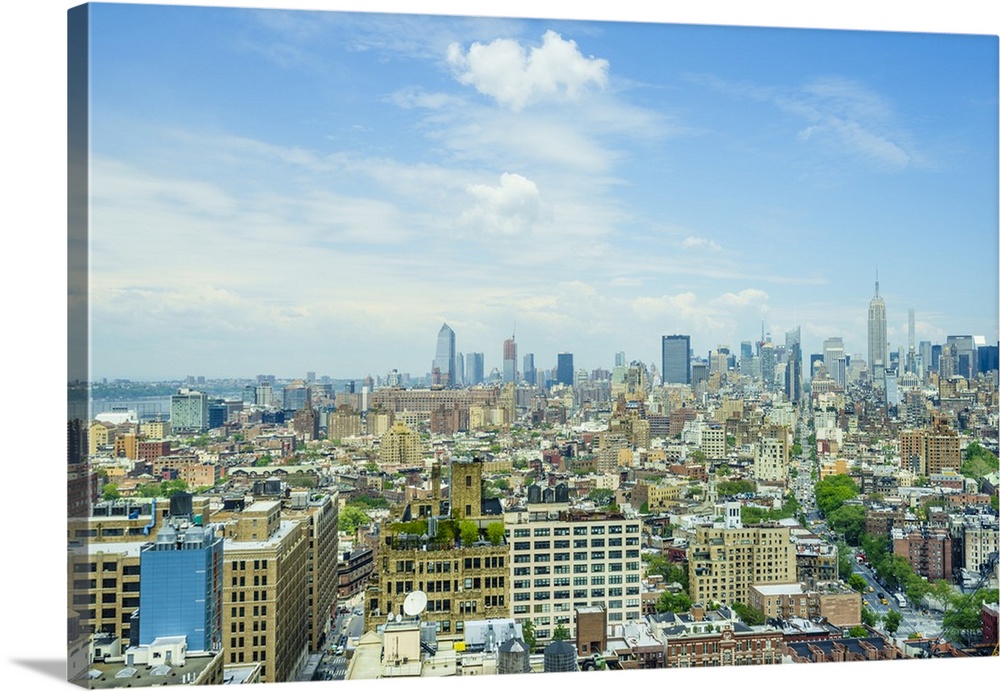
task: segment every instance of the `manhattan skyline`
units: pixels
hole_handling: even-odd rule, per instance
[[[552,368],[558,353],[573,352],[577,368],[608,367],[619,350],[630,360],[659,363],[662,334],[689,334],[695,354],[759,338],[762,325],[776,342],[801,325],[803,353],[816,352],[827,337],[843,336],[846,353],[867,355],[867,313],[878,271],[890,350],[907,347],[908,309],[915,309],[915,338],[940,343],[950,334],[975,334],[997,342],[996,37],[651,24],[138,6],[95,5],[92,14],[91,267],[92,376],[159,380],[193,374],[241,377],[268,370],[284,377],[315,369],[336,378],[398,371],[427,374],[441,323],[455,329],[457,353],[484,352],[487,370],[501,366],[502,344],[514,322],[519,353],[534,353],[536,367]]]

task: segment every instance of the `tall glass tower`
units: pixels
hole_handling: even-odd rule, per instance
[[[664,384],[670,383],[691,384],[691,378],[690,335],[670,335],[662,337],[662,378]]]
[[[432,370],[435,374],[436,383],[446,387],[454,387],[457,381],[456,374],[456,361],[455,332],[444,322],[438,334],[436,351]]]

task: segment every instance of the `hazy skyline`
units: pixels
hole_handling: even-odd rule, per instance
[[[997,341],[997,37],[206,8],[94,4],[92,13],[91,304],[93,377],[147,379],[186,376],[301,376],[308,369],[337,378],[381,375],[393,368],[421,377],[431,369],[438,329],[446,321],[456,332],[456,352],[484,352],[487,372],[501,366],[502,342],[515,328],[519,354],[534,353],[537,368],[553,368],[559,352],[573,352],[578,368],[611,367],[615,352],[656,365],[662,334],[690,334],[695,353],[760,337],[761,323],[777,342],[801,324],[803,354],[817,353],[825,337],[843,336],[846,352],[866,354],[867,311],[877,271],[887,311],[890,349],[906,345],[908,308],[916,311],[916,339],[941,343],[948,334],[969,333]]]

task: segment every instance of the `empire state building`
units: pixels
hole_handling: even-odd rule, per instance
[[[875,294],[870,303],[868,314],[868,361],[873,383],[880,386],[883,381],[885,369],[888,359],[887,324],[885,302],[879,294],[879,283],[876,276],[875,287]]]

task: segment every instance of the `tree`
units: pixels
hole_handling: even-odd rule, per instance
[[[866,606],[863,605],[861,611],[862,624],[866,626],[874,626],[877,624],[878,620],[876,613]]]
[[[658,613],[669,612],[681,613],[690,611],[692,600],[685,592],[673,593],[669,591],[664,591],[660,596],[655,605],[655,608]]]
[[[688,455],[688,461],[693,464],[703,464],[707,460],[707,456],[700,450],[695,450]]]
[[[557,641],[561,641],[569,639],[569,632],[567,628],[562,624],[558,624],[554,630],[552,636],[553,640]]]
[[[641,505],[639,510],[640,514],[649,514],[650,512],[648,501],[644,501]]]
[[[895,634],[903,620],[902,614],[897,610],[890,609],[886,614],[884,618],[884,629],[891,634]]]
[[[359,526],[368,523],[369,519],[365,511],[361,508],[352,504],[348,504],[340,512],[338,517],[339,529],[353,535]]]
[[[961,466],[961,472],[964,476],[980,480],[985,476],[997,471],[1000,467],[1000,463],[997,456],[987,449],[983,447],[977,442],[973,442],[966,448],[964,456],[964,461]]]
[[[838,575],[841,580],[848,581],[853,573],[853,561],[850,549],[845,542],[841,541],[837,543],[838,565]]]
[[[479,539],[479,530],[478,526],[474,521],[468,520],[462,520],[459,524],[459,529],[460,535],[463,545],[471,545]]]
[[[111,501],[120,498],[121,495],[117,484],[109,483],[102,488],[102,498],[107,501]]]
[[[531,619],[524,619],[522,622],[522,635],[529,652],[533,652],[536,644],[536,639],[533,625]]]
[[[849,545],[856,546],[860,544],[860,540],[865,528],[866,509],[863,505],[851,504],[849,505],[842,505],[828,515],[828,523],[837,533],[841,534]]]
[[[505,535],[505,529],[503,523],[498,521],[490,522],[486,527],[486,535],[492,545],[499,545],[503,543]]]
[[[983,603],[998,601],[998,593],[996,589],[991,590],[981,589],[972,593],[955,596],[945,611],[942,622],[942,632],[947,639],[962,646],[968,646],[976,642],[980,637],[982,629],[982,617],[981,612]]]
[[[842,506],[845,502],[857,497],[860,493],[860,489],[852,478],[846,475],[832,475],[815,484],[814,491],[817,507],[827,516]]]
[[[753,482],[746,480],[733,480],[729,481],[724,481],[717,484],[717,491],[720,496],[728,496],[742,494],[751,494],[755,492],[755,486]]]
[[[731,608],[739,617],[743,621],[749,625],[763,625],[766,621],[765,615],[761,612],[746,605],[740,602],[733,602]]]
[[[591,500],[598,506],[605,507],[612,503],[615,494],[614,490],[601,488],[593,490],[587,495],[587,499]]]
[[[850,587],[858,592],[865,592],[868,586],[867,582],[859,573],[852,573],[848,580],[848,585]]]
[[[852,638],[861,638],[868,637],[869,633],[868,629],[865,628],[865,626],[854,626],[848,631],[848,636]]]

